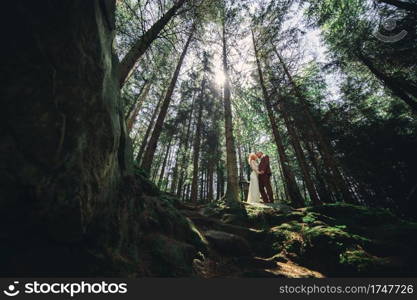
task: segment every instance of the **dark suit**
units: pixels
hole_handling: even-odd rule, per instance
[[[267,203],[272,203],[273,201],[273,194],[270,179],[271,175],[272,175],[270,167],[269,157],[266,155],[264,155],[261,160],[258,168],[260,172],[264,172],[263,173],[258,175],[259,186],[260,192],[262,196],[262,200]]]

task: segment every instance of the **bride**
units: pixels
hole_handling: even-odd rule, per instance
[[[252,170],[251,174],[250,175],[250,182],[247,201],[249,203],[259,203],[261,202],[260,195],[258,176],[260,173],[258,169],[257,155],[255,153],[251,153],[248,158],[248,162]]]

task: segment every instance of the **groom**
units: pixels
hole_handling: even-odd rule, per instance
[[[271,175],[272,175],[270,167],[269,157],[261,152],[260,151],[255,154],[261,159],[261,160],[258,168],[260,173],[258,176],[259,186],[260,192],[262,196],[263,201],[266,203],[273,203],[274,199],[273,198],[273,194],[270,179]]]

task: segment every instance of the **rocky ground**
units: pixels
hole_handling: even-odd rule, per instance
[[[244,204],[231,208],[223,203],[204,206],[184,206],[181,210],[196,226],[206,240],[209,250],[209,257],[194,260],[195,267],[199,275],[208,278],[221,276],[232,277],[283,277],[298,278],[303,277],[382,276],[415,276],[417,272],[414,254],[417,247],[417,224],[401,220],[386,210],[368,208],[346,204],[329,204],[318,207],[311,207],[296,209],[281,204],[269,205],[258,205]]]
[[[135,254],[140,264],[124,261],[125,254],[121,253],[119,257],[113,255],[113,265],[117,272],[110,272],[111,276],[192,277],[212,278],[223,277],[283,277],[292,278],[315,277],[388,277],[417,276],[417,264],[414,257],[417,248],[417,223],[402,220],[385,209],[369,208],[342,203],[296,209],[277,203],[272,205],[237,203],[231,206],[223,202],[200,205],[183,204],[173,195],[159,192],[153,184],[141,178],[142,206],[138,220],[141,230],[135,235],[140,239],[139,253]]]

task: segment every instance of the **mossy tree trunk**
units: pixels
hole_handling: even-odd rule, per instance
[[[130,240],[122,225],[130,216],[120,214],[129,205],[133,215],[137,205],[121,199],[119,192],[125,176],[132,174],[132,163],[130,142],[126,134],[123,110],[120,99],[117,72],[118,62],[113,50],[115,0],[75,0],[70,1],[9,1],[4,9],[8,12],[2,19],[8,28],[2,37],[8,42],[3,44],[2,85],[1,98],[3,102],[0,119],[1,125],[0,154],[0,235],[4,241],[0,261],[2,276],[60,276],[77,276],[91,274],[95,262],[90,249],[120,249]],[[133,222],[130,226],[131,232],[136,231]]]

